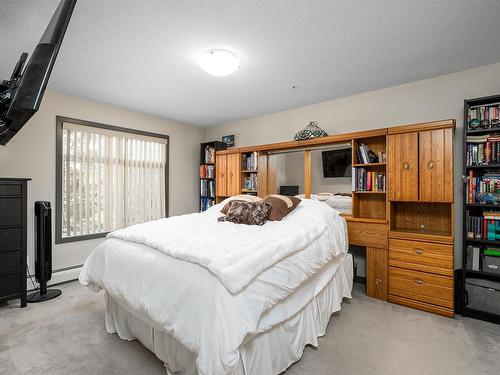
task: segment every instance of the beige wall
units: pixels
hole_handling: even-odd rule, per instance
[[[33,202],[39,200],[51,201],[55,215],[55,168],[56,115],[65,116],[84,120],[166,134],[170,136],[169,197],[169,210],[171,216],[198,211],[199,206],[198,197],[199,144],[205,137],[205,129],[97,102],[48,91],[45,95],[40,109],[12,140],[5,146],[0,146],[0,176],[15,177],[30,177],[28,204],[29,209],[28,224],[28,253],[31,269],[33,269]],[[55,270],[82,264],[92,249],[103,240],[91,240],[65,244],[55,245],[53,252],[53,266]]]
[[[460,261],[462,224],[462,186],[461,181],[462,165],[463,99],[497,94],[500,93],[500,63],[487,66],[375,91],[292,109],[250,119],[225,124],[207,130],[207,140],[218,139],[225,134],[238,134],[238,146],[248,146],[258,144],[291,140],[296,132],[313,120],[317,121],[321,127],[331,134],[385,127],[433,120],[453,118],[457,120],[457,129],[455,139],[455,211],[456,255],[454,264],[458,267]]]

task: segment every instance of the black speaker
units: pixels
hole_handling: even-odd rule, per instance
[[[39,291],[33,293],[27,297],[27,302],[39,302],[51,299],[61,295],[61,290],[57,289],[47,289],[47,282],[51,279],[52,273],[52,246],[51,223],[51,209],[50,202],[42,201],[35,201],[35,276],[36,280],[40,285]]]
[[[299,194],[299,186],[280,186],[280,195],[290,196],[294,196]]]

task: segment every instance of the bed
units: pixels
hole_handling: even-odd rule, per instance
[[[127,340],[137,339],[163,361],[168,374],[278,374],[300,358],[307,344],[317,345],[317,337],[324,335],[331,314],[341,308],[342,299],[351,297],[353,274],[351,257],[347,252],[347,233],[345,221],[338,212],[322,202],[303,200],[296,209],[280,222],[268,222],[261,227],[218,222],[221,205],[216,205],[204,213],[185,215],[138,225],[111,233],[105,242],[94,250],[85,263],[79,281],[96,292],[104,288],[106,301],[105,320],[107,331]]]

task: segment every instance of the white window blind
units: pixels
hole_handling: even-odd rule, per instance
[[[144,222],[165,217],[165,183],[167,139],[137,135],[128,133],[67,123],[63,123],[62,152],[62,237],[80,236],[105,232]]]

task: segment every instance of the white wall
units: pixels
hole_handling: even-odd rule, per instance
[[[28,184],[28,206],[29,210],[28,221],[28,245],[29,266],[33,271],[33,202],[39,200],[49,200],[53,208],[53,226],[55,223],[55,157],[56,135],[56,115],[68,117],[170,135],[169,176],[169,212],[171,216],[198,211],[199,205],[198,196],[199,144],[205,137],[206,133],[205,129],[97,102],[53,92],[47,91],[39,110],[11,141],[5,146],[0,146],[0,177],[28,177],[33,179]],[[53,249],[53,270],[80,265],[84,262],[90,251],[103,241],[100,239],[55,245]]]
[[[463,99],[498,94],[500,93],[500,63],[487,66],[361,94],[279,112],[254,118],[225,124],[207,130],[207,139],[219,139],[226,134],[238,134],[238,146],[246,146],[292,140],[295,133],[313,120],[330,134],[386,127],[428,121],[453,118],[457,120],[457,130],[455,134],[455,225],[456,240],[455,247],[455,266],[459,267],[461,248],[462,220],[462,185],[461,181],[462,167]]]

